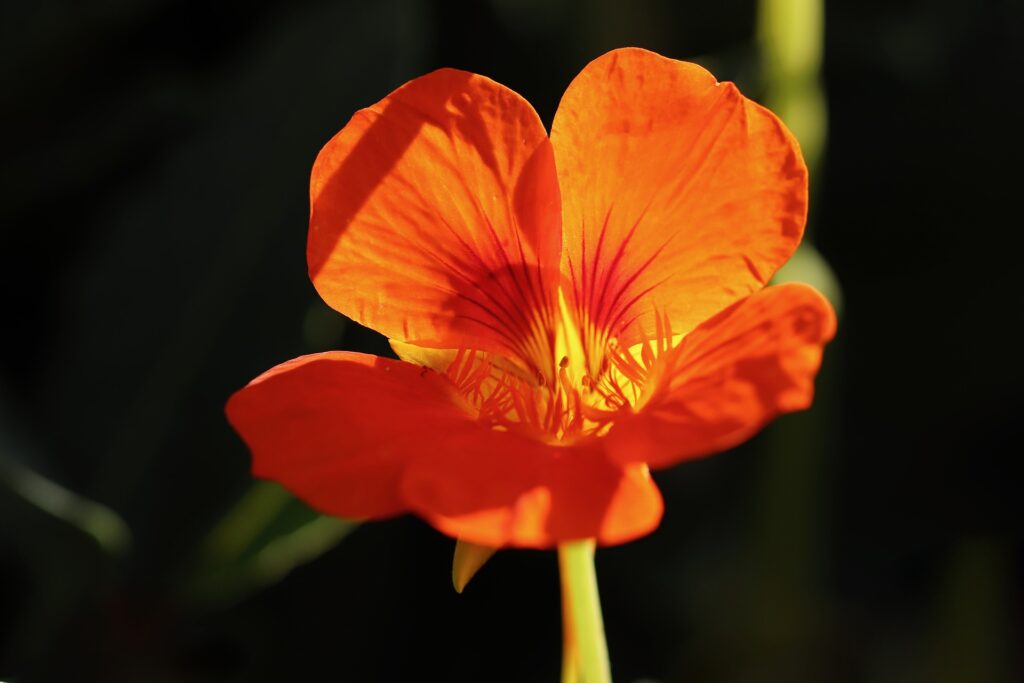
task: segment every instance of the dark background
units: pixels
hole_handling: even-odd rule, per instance
[[[559,597],[554,553],[501,552],[460,597],[449,586],[452,542],[412,517],[349,528],[314,515],[270,485],[252,487],[246,451],[222,417],[225,397],[264,369],[296,355],[332,347],[385,353],[381,339],[325,308],[308,281],[304,257],[309,169],[319,148],[351,115],[409,79],[443,65],[481,72],[523,93],[549,125],[562,89],[589,60],[614,47],[636,45],[706,64],[756,98],[763,94],[753,0],[570,1],[178,2],[159,0],[64,2],[6,2],[0,15],[2,151],[0,223],[0,679],[18,681],[554,681],[560,664]],[[1024,680],[1024,505],[1015,468],[1021,450],[1019,253],[1011,243],[1020,229],[1021,3],[1011,0],[828,2],[823,80],[829,108],[828,146],[813,178],[813,236],[843,289],[839,337],[828,349],[813,410],[784,418],[738,450],[656,475],[667,500],[664,523],[652,536],[597,554],[615,680],[676,682],[819,681],[1007,682]]]

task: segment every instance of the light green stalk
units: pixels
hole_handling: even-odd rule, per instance
[[[562,683],[612,683],[594,563],[595,544],[592,539],[561,544],[558,549],[566,636]]]

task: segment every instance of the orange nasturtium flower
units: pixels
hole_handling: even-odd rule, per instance
[[[648,471],[727,449],[748,438],[775,416],[809,406],[823,347],[835,333],[835,314],[823,297],[807,285],[764,286],[798,246],[806,219],[807,171],[793,136],[774,115],[700,67],[637,49],[619,49],[594,60],[575,78],[561,100],[549,135],[532,107],[516,93],[482,76],[446,68],[413,80],[359,113],[319,153],[312,172],[307,261],[315,289],[332,308],[389,337],[401,361],[342,351],[303,356],[273,368],[230,397],[226,414],[252,451],[254,475],[279,482],[323,513],[367,519],[413,512],[446,534],[481,545],[547,548],[579,538],[615,545],[648,533],[659,524],[663,501]]]

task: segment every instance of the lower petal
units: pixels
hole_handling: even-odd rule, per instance
[[[642,401],[632,414],[618,420],[606,439],[611,459],[621,463],[644,462],[656,468],[725,450],[747,439],[777,415],[807,408],[812,402],[815,376],[820,365],[824,345],[834,337],[836,322],[832,307],[815,289],[797,283],[767,288],[738,302],[696,328],[652,367]]]
[[[399,480],[409,463],[429,452],[439,437],[477,428],[473,420],[456,404],[449,381],[442,376],[415,365],[357,353],[335,352],[300,357],[268,371],[234,394],[226,405],[228,419],[251,449],[253,475],[277,481],[312,506],[326,513],[353,518],[374,518],[395,515],[408,509],[399,494]]]
[[[326,513],[351,518],[379,518],[413,510],[445,534],[483,545],[500,546],[552,547],[561,541],[593,537],[603,544],[620,543],[645,534],[657,527],[662,511],[661,498],[644,465],[613,465],[598,446],[556,447],[516,433],[495,430],[475,419],[465,408],[448,377],[417,365],[355,353],[336,352],[300,357],[268,371],[232,396],[227,405],[228,419],[252,450],[254,475],[279,482],[310,505]]]
[[[489,430],[485,433],[447,440],[445,452],[417,461],[407,470],[402,490],[411,507],[438,529],[450,535],[482,545],[549,548],[568,540],[593,538],[606,545],[622,543],[648,533],[658,526],[662,511],[662,499],[645,466],[621,466],[610,463],[597,444],[569,447],[552,446],[514,433]]]

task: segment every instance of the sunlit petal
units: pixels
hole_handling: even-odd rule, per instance
[[[639,408],[618,420],[606,439],[611,457],[618,462],[644,462],[657,469],[680,461],[725,450],[747,439],[778,414],[809,408],[813,397],[813,382],[821,361],[823,346],[834,336],[836,321],[831,305],[818,293],[806,285],[790,284],[767,288],[740,302],[698,327],[653,367]]]
[[[394,339],[427,347],[456,348],[469,346],[499,352],[521,361],[533,371],[551,374],[551,322],[555,308],[560,240],[559,196],[550,143],[534,109],[516,93],[482,76],[445,68],[409,82],[372,107],[360,111],[320,152],[312,173],[308,263],[314,284],[329,306]]]
[[[794,139],[774,115],[741,95],[732,83],[720,83],[700,66],[668,59],[642,49],[613,50],[589,64],[567,89],[555,116],[552,135],[563,200],[563,269],[573,306],[579,314],[589,355],[598,354],[607,334],[626,346],[655,336],[655,311],[671,320],[676,332],[686,332],[735,301],[763,287],[800,242],[806,215],[806,169]]]

